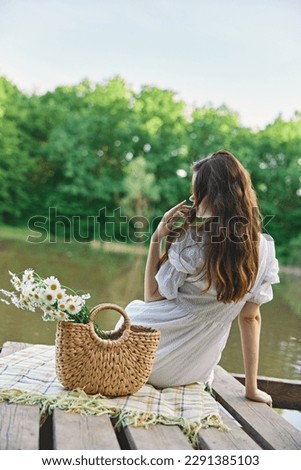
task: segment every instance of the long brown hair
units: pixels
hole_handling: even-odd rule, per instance
[[[208,282],[208,286],[201,293],[207,292],[213,284],[217,292],[217,300],[225,303],[236,302],[242,299],[254,284],[258,270],[259,258],[259,235],[262,230],[260,213],[255,192],[252,186],[250,175],[238,160],[229,151],[221,150],[193,164],[192,169],[194,173],[193,186],[194,205],[189,216],[180,227],[174,230],[166,242],[166,252],[160,262],[167,260],[169,247],[176,241],[177,237],[194,227],[197,215],[197,209],[200,204],[209,208],[211,214],[201,225],[197,225],[195,233],[204,243],[205,262],[202,271]]]

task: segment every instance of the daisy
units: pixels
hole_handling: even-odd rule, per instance
[[[64,312],[60,311],[57,311],[53,312],[53,317],[58,320],[61,321],[68,321],[69,319],[68,315]]]
[[[66,295],[66,290],[64,289],[59,289],[56,293],[56,298],[58,302],[62,302]]]
[[[81,298],[84,300],[90,299],[91,297],[92,296],[88,293],[86,294],[81,295]]]
[[[28,285],[22,292],[20,296],[20,299],[22,295],[22,301],[25,307],[29,310],[33,312],[35,312],[35,308],[37,305],[37,303],[34,296],[35,292],[34,288],[32,286]]]
[[[39,303],[40,303],[42,299],[41,300],[41,295],[43,291],[39,288],[37,287],[32,290],[32,297],[34,302],[38,304]]]
[[[12,297],[14,294],[11,292],[4,290],[5,289],[0,289],[0,292],[7,296],[8,297]]]
[[[21,305],[20,300],[14,293],[11,297],[11,301],[13,305],[14,305],[18,308],[21,308]]]
[[[45,321],[55,321],[56,319],[55,315],[55,311],[50,305],[46,306],[44,305],[42,308],[43,313],[42,318]]]
[[[22,282],[19,278],[18,276],[13,273],[9,271],[9,274],[12,276],[10,280],[11,283],[15,289],[15,290],[19,291],[21,290]]]
[[[46,305],[48,306],[43,306],[42,310],[44,314],[45,314],[49,315],[53,313],[54,311],[51,307],[50,305]]]
[[[33,295],[33,289],[31,285],[28,284],[23,288],[22,293],[22,297],[28,301],[30,301],[32,299]]]
[[[49,305],[53,305],[56,301],[56,294],[50,289],[48,288],[43,292],[42,297],[44,302]]]
[[[23,294],[22,292],[20,295],[19,303],[20,301],[20,308],[23,309],[28,309],[29,305],[29,301],[28,300]]]
[[[74,314],[79,313],[82,308],[84,302],[80,296],[71,296],[67,298],[66,303],[67,310],[70,314]]]
[[[61,288],[60,281],[59,283],[58,279],[53,276],[47,277],[44,281],[45,284],[48,289],[54,292],[58,292]]]
[[[66,311],[67,309],[67,304],[64,300],[64,298],[62,301],[58,302],[58,309],[61,311]]]
[[[55,317],[51,314],[45,313],[44,311],[44,314],[42,316],[42,320],[45,321],[55,321]]]
[[[26,269],[23,274],[22,279],[22,284],[26,285],[28,282],[32,282],[34,279],[34,270],[30,268],[31,269]]]
[[[35,312],[35,306],[31,303],[29,303],[29,305],[27,307],[28,310],[32,312]]]

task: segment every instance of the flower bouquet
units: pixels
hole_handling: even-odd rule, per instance
[[[0,290],[11,302],[4,299],[0,299],[3,303],[15,305],[17,308],[34,312],[38,309],[42,312],[42,320],[47,321],[64,321],[87,324],[90,318],[90,311],[86,304],[86,300],[90,299],[90,293],[80,295],[70,288],[62,285],[56,277],[52,276],[45,278],[40,277],[33,269],[27,269],[18,275],[9,271],[11,278],[10,280],[14,288],[13,292],[7,291],[1,288]],[[100,338],[107,339],[108,337],[106,333],[100,329],[98,325],[94,322],[94,327],[95,331]]]

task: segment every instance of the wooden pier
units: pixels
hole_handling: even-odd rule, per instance
[[[49,449],[58,450],[118,450],[144,450],[148,449],[169,450],[193,450],[192,446],[178,426],[152,425],[148,429],[129,426],[116,430],[114,426],[115,422],[108,415],[90,416],[66,412],[56,409],[47,418],[43,425],[39,426],[39,405],[21,405],[4,402],[0,404],[0,449],[16,450],[20,449],[29,450]],[[293,450],[301,450],[301,432],[289,423],[279,414],[265,404],[252,402],[244,398],[243,376],[235,377],[218,366],[215,372],[213,390],[217,400],[222,406],[221,414],[225,424],[229,425],[230,431],[220,431],[213,427],[199,431],[199,450],[258,450],[262,449]],[[301,381],[269,380],[265,378],[259,378],[260,387],[272,395],[274,403],[278,407],[301,409]],[[6,356],[30,345],[22,343],[8,342],[3,345],[1,356]]]

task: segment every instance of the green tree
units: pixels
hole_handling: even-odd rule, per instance
[[[168,207],[189,196],[190,188],[190,175],[185,178],[185,173],[190,174],[190,159],[188,155],[187,138],[187,121],[185,115],[186,110],[184,102],[179,100],[174,92],[169,90],[162,90],[156,87],[144,86],[136,96],[136,100],[133,109],[136,117],[137,127],[133,138],[134,144],[134,155],[142,157],[146,159],[145,171],[154,175],[156,188],[158,192],[158,200],[149,203],[152,214],[155,208],[157,216],[165,212]]]
[[[261,200],[262,211],[266,214],[274,216],[269,226],[279,248],[279,255],[284,259],[289,253],[289,241],[300,236],[301,228],[301,116],[298,113],[293,119],[286,121],[279,117],[262,131],[257,134],[257,140],[256,144],[260,174],[257,184]]]
[[[192,119],[188,127],[189,141],[189,154],[193,161],[198,160],[220,149],[228,149],[234,153],[233,145],[240,134],[242,130],[238,114],[230,110],[225,104],[217,108],[213,108],[206,106],[201,108],[197,107],[192,111],[191,115]]]
[[[13,85],[4,77],[0,77],[0,217],[5,223],[14,222],[20,219],[23,211],[30,200],[30,193],[28,190],[28,177],[33,170],[33,163],[28,152],[29,140],[27,135],[22,128],[22,122],[27,118],[26,113],[27,98]]]
[[[56,207],[59,213],[71,217],[75,215],[82,217],[83,225],[87,216],[97,216],[98,212],[102,207],[106,207],[106,214],[110,215],[119,205],[123,192],[124,169],[128,162],[126,156],[131,148],[132,142],[131,127],[130,123],[132,111],[129,105],[132,93],[128,89],[124,81],[117,77],[102,85],[98,84],[94,86],[86,81],[75,88],[71,94],[67,89],[67,94],[71,101],[69,109],[73,108],[73,113],[65,113],[65,119],[59,121],[49,132],[48,140],[41,145],[42,161],[47,168],[48,179],[46,183],[46,188],[52,188],[44,198],[44,210],[47,211],[48,207]],[[80,101],[80,105],[72,105],[75,100]],[[66,110],[67,97],[64,101]],[[105,216],[101,222],[105,223]]]

